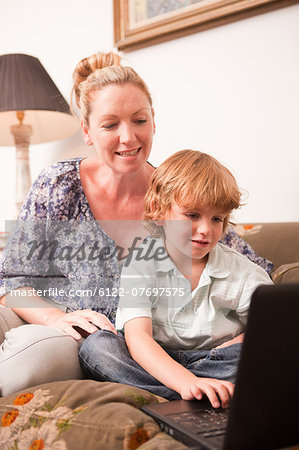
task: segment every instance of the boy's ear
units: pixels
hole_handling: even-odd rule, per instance
[[[165,218],[159,210],[158,206],[157,205],[157,200],[153,199],[151,200],[150,201],[150,211],[153,218],[152,217],[151,222],[160,227],[163,227],[165,222]]]
[[[164,218],[156,216],[158,218],[154,219],[153,220],[154,224],[161,227],[162,226],[164,225]],[[153,213],[157,210],[156,202],[153,200],[150,202],[152,214]]]

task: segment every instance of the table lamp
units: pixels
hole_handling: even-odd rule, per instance
[[[31,184],[29,157],[29,144],[43,143],[65,138],[75,133],[79,128],[79,123],[71,114],[69,106],[47,72],[38,59],[32,56],[23,54],[0,55],[0,146],[16,145],[16,207],[18,213]]]

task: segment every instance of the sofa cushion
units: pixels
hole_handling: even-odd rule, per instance
[[[69,380],[43,384],[0,399],[0,446],[1,450],[20,448],[48,448],[60,450],[73,449],[79,450],[104,449],[131,449],[142,448],[145,443],[148,450],[158,448],[179,450],[187,448],[161,431],[154,420],[138,409],[144,404],[153,403],[164,400],[144,390],[121,384],[95,381],[91,380]]]
[[[287,264],[285,264],[276,269],[274,273],[272,274],[272,278],[275,284],[290,283],[299,283],[299,262],[295,263]]]
[[[261,255],[274,263],[274,270],[277,270],[281,265],[298,262],[299,250],[299,222],[288,222],[272,223],[263,223],[241,224],[236,227],[236,231],[254,248],[258,255]]]

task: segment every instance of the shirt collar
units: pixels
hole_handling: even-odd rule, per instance
[[[155,241],[155,242],[153,246],[151,254],[154,255],[157,250],[161,248],[165,249],[165,254],[154,258],[154,268],[155,272],[168,272],[174,270],[178,271],[175,265],[168,254],[166,249],[165,246],[163,238],[148,238]]]
[[[209,276],[216,278],[225,278],[230,274],[230,270],[228,265],[224,256],[224,252],[222,247],[219,243],[209,252],[209,256],[208,261],[206,267],[207,273],[208,271]]]

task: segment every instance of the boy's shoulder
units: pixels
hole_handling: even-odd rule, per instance
[[[222,243],[218,243],[214,249],[216,256],[216,261],[221,261],[229,270],[231,272],[235,270],[240,270],[244,272],[249,272],[255,270],[265,272],[265,270],[250,260],[249,260],[247,256],[240,253],[235,249],[229,247]]]

